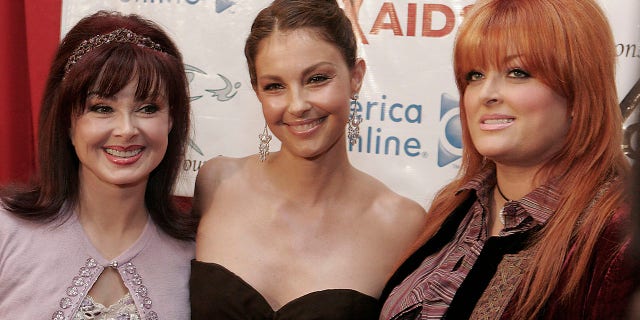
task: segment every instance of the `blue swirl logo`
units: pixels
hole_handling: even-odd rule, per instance
[[[439,167],[444,167],[461,158],[462,152],[462,135],[460,119],[459,105],[459,101],[447,93],[442,93],[441,98],[440,123],[444,126],[438,144],[438,157],[437,162]]]

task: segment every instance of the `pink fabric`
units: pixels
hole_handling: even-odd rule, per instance
[[[87,238],[75,214],[65,221],[46,224],[26,221],[0,209],[0,319],[53,319],[57,311],[67,319],[74,314],[84,297],[103,269],[112,263],[101,256]],[[159,319],[190,319],[188,289],[190,262],[194,257],[194,243],[174,239],[163,233],[149,220],[141,236],[132,246],[115,259],[118,264],[117,268],[136,303],[140,315],[144,318],[156,313]]]

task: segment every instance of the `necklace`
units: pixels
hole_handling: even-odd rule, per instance
[[[500,221],[503,225],[506,225],[505,222],[504,212],[505,206],[504,206],[500,209],[499,213],[499,217]],[[501,190],[499,185],[500,184],[496,183],[496,188],[501,197],[507,202],[512,201],[506,197]],[[506,206],[506,203],[505,204]]]
[[[496,183],[496,187],[499,193],[503,199],[507,202],[512,201],[506,197],[501,190],[499,184]]]

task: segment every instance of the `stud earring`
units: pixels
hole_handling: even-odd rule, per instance
[[[264,162],[266,159],[269,153],[269,142],[271,141],[272,137],[273,136],[268,133],[266,122],[264,128],[263,133],[259,134],[259,158],[260,162]]]
[[[350,105],[352,109],[347,123],[348,125],[348,141],[351,146],[355,145],[358,141],[360,134],[359,126],[362,121],[362,117],[358,114],[357,110],[358,106],[357,101],[359,96],[356,92],[352,98]]]

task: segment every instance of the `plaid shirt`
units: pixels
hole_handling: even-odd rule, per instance
[[[496,182],[495,170],[487,170],[480,173],[458,191],[474,190],[478,198],[460,224],[452,241],[445,245],[442,250],[425,258],[418,269],[414,271],[397,286],[393,290],[384,304],[380,319],[440,319],[447,310],[456,292],[476,261],[488,237],[487,217],[489,213],[489,199]],[[505,227],[497,237],[501,237],[527,231],[546,222],[557,208],[559,204],[559,192],[551,185],[544,185],[535,189],[520,200],[508,202],[505,206]]]

